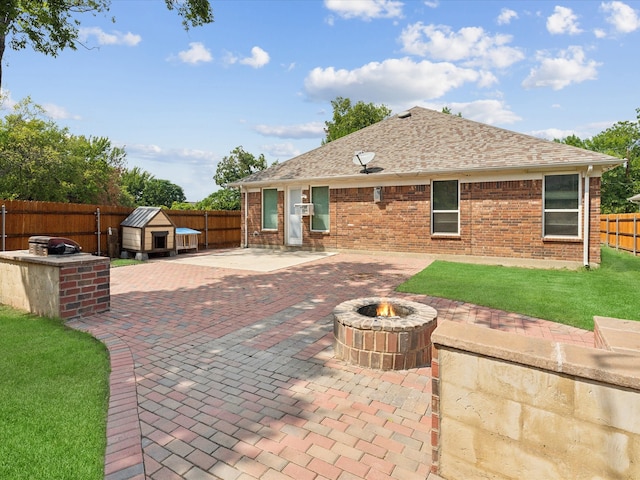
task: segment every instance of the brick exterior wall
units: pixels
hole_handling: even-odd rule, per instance
[[[87,265],[74,265],[61,268],[59,272],[60,277],[60,316],[64,319],[83,317],[110,310],[110,260],[104,257],[103,261],[97,261]]]
[[[527,180],[460,183],[460,236],[433,236],[430,230],[430,185],[392,186],[382,187],[382,202],[373,203],[373,187],[351,188],[330,188],[330,232],[310,232],[310,217],[303,217],[303,247],[315,249],[345,249],[485,256],[581,262],[583,258],[583,240],[551,240],[542,238],[542,179]],[[284,221],[284,192],[279,192],[279,220],[277,232],[261,231],[261,192],[248,193],[248,246],[285,246]],[[599,217],[600,213],[600,178],[591,178],[590,183],[590,263],[600,263]]]

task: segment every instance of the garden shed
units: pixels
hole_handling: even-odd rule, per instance
[[[172,256],[176,254],[175,245],[175,235],[176,227],[167,214],[158,207],[138,207],[121,223],[122,231],[122,244],[123,256],[127,256],[131,253],[135,253],[135,258],[139,260],[146,260],[150,254],[167,253]]]

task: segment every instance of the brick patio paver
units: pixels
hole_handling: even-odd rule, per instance
[[[350,478],[391,479],[425,479],[430,468],[431,391],[430,368],[393,372],[370,371],[335,360],[332,351],[333,307],[346,300],[366,296],[398,296],[431,305],[438,310],[439,319],[470,323],[570,343],[593,345],[593,333],[518,315],[437,298],[394,293],[394,287],[429,264],[429,258],[343,254],[272,272],[262,273],[180,264],[164,259],[111,271],[111,312],[70,322],[70,326],[88,331],[106,344],[111,354],[110,397],[104,478],[110,480],[183,478],[190,479],[345,479]]]

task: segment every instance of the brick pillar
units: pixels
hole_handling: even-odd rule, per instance
[[[99,258],[88,264],[69,265],[60,268],[60,316],[64,319],[69,319],[77,317],[83,317],[110,310],[110,263],[109,258]]]

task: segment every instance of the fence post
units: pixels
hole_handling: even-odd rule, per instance
[[[2,206],[2,233],[1,231],[2,237],[2,251],[5,251],[6,247],[5,243],[6,235],[6,208],[4,204]]]
[[[208,249],[208,213],[206,210],[204,214],[205,218],[205,249]]]
[[[101,225],[100,212],[100,208],[97,208],[95,215],[96,215],[97,227],[97,256],[101,256]]]
[[[619,248],[619,216],[616,216],[616,250],[620,249]]]
[[[633,254],[636,255],[637,251],[636,244],[637,246],[637,216],[634,215],[633,220]]]
[[[609,221],[610,223],[610,218],[607,214],[606,221],[606,246],[609,247],[610,247],[609,236],[610,232],[610,228]]]

